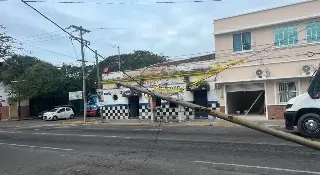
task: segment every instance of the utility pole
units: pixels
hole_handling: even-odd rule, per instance
[[[172,102],[182,106],[190,108],[194,110],[197,110],[206,112],[212,116],[214,116],[224,120],[256,130],[276,137],[302,145],[316,150],[320,150],[320,143],[316,141],[314,141],[298,136],[278,130],[264,126],[258,125],[257,123],[253,122],[234,116],[219,112],[209,108],[194,104],[167,96],[147,90],[146,88],[143,88],[128,84],[123,82],[115,81],[115,84],[117,84],[127,88],[153,96],[155,96],[170,102]]]
[[[97,76],[97,84],[98,88],[96,89],[100,89],[101,88],[100,75],[99,64],[97,50],[95,50],[95,56],[96,62]]]
[[[86,85],[85,62],[86,62],[84,58],[84,45],[90,44],[90,42],[86,40],[83,39],[83,35],[92,31],[85,29],[81,26],[78,27],[78,26],[71,25],[71,26],[67,28],[74,28],[76,32],[79,31],[80,33],[80,38],[76,37],[72,37],[75,38],[73,39],[80,40],[81,44],[81,51],[82,59],[77,61],[83,62],[82,63],[82,69],[83,87],[83,96],[84,114],[84,122],[86,122],[87,105],[86,104]]]
[[[121,71],[121,61],[120,63],[121,59],[120,52],[120,48],[121,47],[117,46],[118,52],[118,68],[120,73]]]
[[[2,96],[0,96],[0,122],[2,118],[2,102],[5,102],[2,100]]]

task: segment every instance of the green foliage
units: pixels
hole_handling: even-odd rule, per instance
[[[2,82],[6,85],[10,85],[11,83],[11,81],[15,81],[22,75],[23,75],[28,68],[31,67],[37,63],[42,62],[38,59],[33,57],[28,56],[14,55],[11,57],[6,59],[6,60],[0,68],[0,82]]]
[[[5,31],[4,32],[5,28],[4,26],[0,24],[0,59],[4,59],[8,56],[11,55],[12,51],[12,44],[11,46],[13,39],[13,38],[7,35]]]
[[[47,62],[42,61],[36,58],[28,56],[15,55],[7,59],[7,60],[1,68],[1,75],[0,81],[4,82],[5,85],[10,85],[12,88],[15,95],[15,99],[18,100],[28,99],[42,97],[56,97],[69,92],[78,91],[82,91],[82,71],[80,67],[64,64],[60,69]],[[167,61],[167,57],[149,52],[150,51],[134,51],[134,53],[126,54],[121,55],[121,65],[124,70],[132,70],[152,65],[161,62]],[[92,65],[86,66],[86,82],[87,92],[94,92],[97,87],[96,66]],[[108,67],[110,71],[118,71],[118,56],[114,55],[107,58],[99,63],[100,75],[102,74],[105,67]]]
[[[149,51],[139,50],[137,50],[132,53],[126,54],[122,54],[121,57],[121,69],[124,71],[133,70],[145,67],[147,67],[154,64],[168,61],[168,57],[163,55],[164,54],[156,54]],[[108,69],[109,67],[109,72],[119,71],[118,70],[118,55],[108,56],[105,60],[99,62],[99,67],[100,75],[103,74],[103,69],[107,67]],[[88,76],[88,80],[89,88],[94,89],[98,86],[96,84],[97,80],[96,73],[96,69],[97,68],[93,67],[91,72]]]
[[[51,64],[42,61],[42,62],[37,63],[31,67],[27,68],[23,75],[20,76],[16,83],[13,83],[13,86],[16,91],[15,94],[20,94],[20,99],[28,99],[41,96],[46,96],[50,94],[51,93],[59,92],[64,86],[65,82],[65,78],[63,72]]]

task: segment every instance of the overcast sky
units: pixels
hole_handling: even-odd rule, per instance
[[[97,49],[100,54],[104,56],[116,55],[117,49],[113,47],[119,45],[122,53],[128,53],[139,49],[148,50],[157,53],[163,53],[171,57],[171,59],[185,58],[190,57],[185,55],[210,52],[214,51],[213,20],[215,19],[276,6],[288,4],[303,1],[301,0],[223,0],[219,2],[187,3],[163,4],[156,4],[154,0],[88,0],[88,2],[130,2],[134,4],[96,4],[92,3],[78,4],[66,4],[52,3],[60,0],[47,0],[50,2],[40,3],[29,3],[64,28],[70,25],[81,25],[85,28],[91,30],[91,33],[85,34],[84,38],[90,41],[92,49]],[[18,0],[7,0],[7,2],[0,2],[0,24],[4,24],[7,28],[7,33],[13,37],[23,42],[24,52],[31,51],[31,55],[58,65],[64,63],[76,63],[77,55],[80,57],[80,47],[78,41],[73,41],[75,51],[69,37],[58,28],[27,6]],[[85,50],[86,58],[89,62],[94,62],[94,56],[89,50]],[[185,0],[165,0],[170,1],[180,2]],[[117,29],[98,29],[100,28],[119,28]]]

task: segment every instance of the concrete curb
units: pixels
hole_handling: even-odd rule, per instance
[[[145,122],[137,123],[121,123],[103,122],[89,122],[78,121],[74,122],[63,122],[60,124],[57,125],[109,125],[128,126],[159,126],[160,122],[151,122],[143,123]],[[241,126],[233,123],[219,122],[190,122],[172,123],[167,123],[161,122],[161,126],[210,126],[229,127],[236,127]]]

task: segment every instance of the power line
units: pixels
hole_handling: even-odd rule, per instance
[[[41,0],[29,0],[23,2],[30,3],[48,3],[67,4],[90,4],[95,5],[93,4],[100,5],[104,4],[107,5],[137,5],[142,4],[140,5],[157,4],[174,4],[191,3],[201,3],[218,2],[223,0],[193,0],[175,1],[163,1],[145,2],[108,2],[104,1],[100,2],[96,1],[97,2],[92,2],[76,0],[57,1]],[[0,2],[16,2],[18,1],[8,0],[0,0]]]
[[[111,27],[97,27],[95,28],[89,28],[87,29],[94,30],[123,30],[121,29],[126,30],[136,29],[139,30],[150,30],[146,28],[128,28],[114,27],[115,28]]]
[[[27,42],[26,42],[13,38],[15,40],[19,42],[19,43],[23,43],[28,45],[39,49],[42,50],[52,53],[58,55],[71,58],[75,59],[75,58],[65,54],[54,51],[40,47],[33,44],[31,44]]]
[[[77,58],[78,61],[79,58],[74,45],[71,37],[70,40],[70,41],[72,45],[74,52]]]
[[[49,35],[47,34],[57,33],[61,33],[62,35],[61,30],[55,30],[57,31],[47,32],[46,32],[34,35],[22,37],[18,39],[22,39],[35,38],[33,37],[37,38],[38,36]]]

